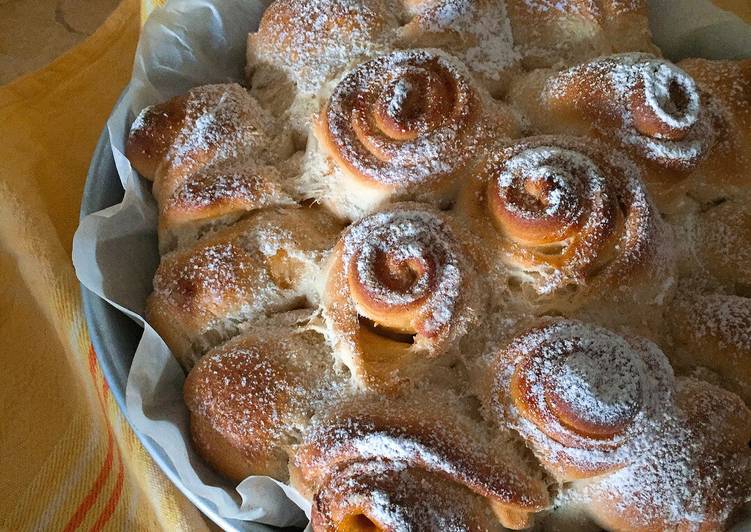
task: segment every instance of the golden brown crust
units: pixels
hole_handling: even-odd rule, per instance
[[[547,490],[542,482],[525,474],[523,470],[493,455],[477,433],[458,417],[450,406],[445,405],[440,419],[435,410],[410,404],[387,406],[374,402],[369,404],[358,403],[346,405],[316,423],[296,452],[292,480],[303,491],[315,494],[319,521],[330,522],[336,519],[342,522],[368,507],[385,503],[392,519],[419,520],[421,506],[409,506],[400,499],[400,493],[415,497],[413,478],[427,477],[437,479],[434,486],[423,484],[420,493],[435,512],[437,508],[435,499],[450,490],[461,494],[459,501],[448,501],[443,509],[451,517],[487,520],[489,512],[465,514],[467,509],[457,504],[471,493],[484,500],[506,527],[525,521],[522,515],[544,508],[548,503]],[[337,484],[342,485],[339,473],[348,468],[358,470],[366,482],[388,482],[396,471],[407,471],[404,485],[400,482],[396,491],[386,491],[394,500],[379,500],[377,491],[365,497],[363,509],[351,504],[347,490],[336,490]],[[427,529],[427,523],[418,524],[418,529]],[[473,506],[480,503],[472,496]]]
[[[696,82],[700,89],[711,95],[717,106],[722,125],[716,146],[689,179],[685,186],[689,195],[702,203],[707,203],[730,197],[748,188],[750,181],[748,169],[751,164],[751,59],[739,61],[717,61],[701,59],[688,59],[678,63]]]
[[[671,361],[678,367],[685,371],[694,371],[697,367],[706,368],[718,375],[723,386],[739,395],[747,404],[751,404],[751,299],[732,295],[714,294],[693,294],[677,298],[670,313],[670,324],[674,347],[671,354]]]
[[[473,233],[480,235],[480,242],[499,283],[505,283],[504,277],[515,279],[537,308],[570,311],[588,302],[615,295],[622,299],[630,294],[641,304],[651,304],[660,294],[672,272],[669,232],[656,213],[635,166],[626,158],[616,153],[607,153],[605,147],[595,141],[561,136],[541,136],[527,138],[495,149],[471,178],[465,181],[457,207],[459,216],[468,222]],[[498,264],[505,264],[506,270],[498,272]],[[634,287],[631,292],[619,288]]]
[[[242,87],[236,84],[200,86],[166,102],[144,109],[133,124],[126,145],[126,155],[139,173],[154,182],[153,191],[160,209],[159,224],[161,251],[168,251],[180,244],[195,240],[195,233],[217,222],[235,221],[241,214],[269,205],[290,204],[289,197],[282,192],[280,175],[264,163],[273,163],[290,152],[290,141],[283,132],[275,131],[272,119]]]
[[[208,352],[192,369],[186,380],[184,391],[186,404],[191,414],[191,432],[195,449],[218,471],[237,483],[250,475],[267,475],[279,480],[287,480],[288,448],[296,439],[319,403],[334,399],[338,381],[327,362],[324,339],[316,333],[272,325],[254,329],[224,345]]]
[[[652,42],[648,24],[646,2],[642,0],[631,1],[607,0],[594,2],[587,0],[567,0],[560,2],[517,0],[506,0],[506,7],[511,23],[515,42],[520,47],[525,67],[536,68],[576,64],[594,57],[622,51],[655,52],[656,48]]]
[[[186,106],[191,94],[186,94],[174,98],[166,102],[144,109],[134,123],[125,146],[125,154],[137,172],[149,180],[154,181],[173,147],[176,139],[181,130],[186,119]]]
[[[290,208],[276,211],[261,211],[227,229],[200,240],[191,247],[176,251],[164,256],[154,278],[154,292],[148,297],[146,314],[148,321],[162,337],[183,366],[189,368],[206,349],[235,334],[242,323],[273,313],[316,303],[313,281],[324,253],[331,245],[339,228],[333,220],[318,209],[308,208]]]
[[[445,353],[469,327],[479,304],[473,281],[473,265],[470,257],[466,255],[459,234],[439,212],[423,205],[403,203],[364,218],[349,227],[334,249],[327,270],[322,307],[336,355],[352,372],[355,382],[362,387],[386,391],[415,379],[430,366],[430,360]]]
[[[702,381],[691,379],[679,379],[676,391],[676,412],[655,430],[656,437],[632,465],[609,478],[605,477],[577,488],[587,501],[589,512],[600,525],[609,529],[635,531],[668,530],[723,530],[735,511],[751,497],[751,454],[748,443],[751,436],[751,413],[736,395]]]

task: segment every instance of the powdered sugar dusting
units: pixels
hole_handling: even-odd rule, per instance
[[[639,408],[641,400],[641,387],[639,379],[639,369],[630,358],[623,357],[621,353],[608,357],[603,355],[602,351],[598,351],[596,356],[592,356],[593,350],[575,352],[564,361],[552,385],[553,395],[569,408],[581,408],[582,405],[586,405],[582,418],[591,423],[601,425],[614,424],[633,416],[634,411]],[[615,379],[613,373],[613,367],[618,368]],[[613,357],[617,362],[613,363]]]
[[[453,482],[458,483],[483,496],[501,502],[512,502],[527,508],[538,506],[544,496],[535,492],[537,485],[525,478],[523,472],[512,465],[506,465],[483,453],[481,445],[471,439],[469,434],[456,433],[449,420],[446,425],[436,423],[430,416],[420,419],[413,418],[408,414],[393,411],[386,416],[357,413],[323,421],[313,428],[306,437],[302,451],[296,455],[297,465],[311,472],[325,473],[337,464],[369,462],[376,465],[385,462],[400,468],[413,468],[442,474]]]
[[[408,50],[395,52],[359,66],[340,82],[331,97],[326,112],[326,126],[337,151],[337,158],[348,168],[370,180],[396,189],[437,180],[463,167],[480,147],[479,100],[458,64],[446,55],[434,50]],[[401,107],[407,99],[406,84],[419,83],[426,92],[421,94],[419,115],[411,114],[395,126],[400,130],[398,138],[383,126],[382,112],[393,119],[402,114]],[[388,98],[387,108],[382,109],[380,103],[384,91],[394,91],[393,84],[400,89]]]
[[[601,153],[596,144],[587,144],[563,137],[539,137],[517,143],[504,150],[486,166],[484,172],[491,180],[489,199],[491,212],[508,242],[506,253],[509,262],[538,275],[533,288],[541,294],[549,294],[565,285],[586,285],[596,280],[614,279],[649,257],[649,247],[654,245],[655,232],[654,215],[637,170],[627,160]]]
[[[506,13],[505,3],[496,1],[483,3],[470,0],[443,0],[435,3],[428,2],[420,4],[415,18],[406,29],[411,32],[423,32],[439,34],[446,31],[455,32],[460,43],[448,44],[447,49],[463,60],[473,72],[492,80],[498,80],[502,74],[519,61],[521,55],[515,47],[509,18]]]
[[[700,98],[697,86],[692,78],[676,66],[666,62],[653,62],[642,67],[641,73],[646,101],[662,122],[674,128],[687,128],[693,126],[699,118],[700,104]],[[672,85],[677,85],[687,100],[683,109],[679,108],[671,93]]]
[[[256,162],[262,162],[266,148],[265,143],[271,139],[267,132],[270,126],[264,112],[242,87],[232,84],[203,86],[189,92],[184,106],[185,120],[184,125],[176,137],[168,156],[173,167],[193,167],[197,165],[205,165],[252,154]]]
[[[682,313],[686,320],[692,338],[716,343],[717,347],[722,350],[724,355],[736,359],[736,362],[741,362],[751,354],[751,299],[739,296],[720,294],[708,294],[695,297],[683,302]],[[679,342],[692,339],[679,338]],[[723,364],[719,359],[716,363]]]
[[[364,515],[380,527],[390,530],[439,530],[447,532],[468,532],[472,530],[486,530],[495,528],[497,520],[486,504],[482,505],[482,499],[460,484],[454,483],[443,474],[410,467],[406,464],[377,459],[355,462],[335,468],[317,495],[313,518],[314,528],[345,528],[341,516]]]
[[[513,420],[513,425],[556,474],[566,480],[573,470],[584,476],[592,476],[627,464],[636,449],[641,447],[655,420],[670,403],[673,373],[665,357],[656,346],[644,340],[627,340],[605,329],[569,320],[552,320],[518,336],[503,350],[498,359],[495,397],[499,398],[496,408],[500,411],[508,410]],[[511,392],[512,381],[517,388],[518,392]]]
[[[273,324],[263,329],[257,328],[225,345],[210,351],[196,366],[185,384],[186,401],[192,413],[208,421],[213,429],[238,445],[254,466],[268,467],[267,460],[275,461],[274,474],[280,469],[286,474],[287,453],[284,448],[296,435],[315,409],[321,408],[340,392],[341,381],[329,367],[323,338],[314,333],[297,331]],[[265,469],[257,474],[268,473]]]
[[[189,179],[169,198],[162,210],[179,209],[201,209],[232,202],[243,203],[248,210],[274,204],[280,205],[293,203],[291,199],[284,194],[279,186],[272,177],[276,177],[276,172],[272,167],[258,168],[240,165],[236,166],[231,165],[226,167],[216,167],[196,174]]]
[[[393,118],[398,116],[402,109],[410,91],[414,90],[414,88],[407,79],[402,78],[397,81],[392,99],[391,100],[388,107],[388,114]]]
[[[357,280],[372,297],[381,304],[392,307],[417,304],[426,310],[420,328],[424,334],[433,335],[448,325],[454,316],[461,291],[464,275],[459,252],[452,233],[444,221],[428,211],[400,209],[373,214],[351,226],[344,238],[344,249],[343,260],[346,271],[350,270],[350,262],[354,262]],[[415,278],[409,285],[397,290],[384,283],[384,261],[394,269],[410,268]],[[361,314],[368,315],[367,309],[360,309]]]
[[[334,2],[327,0],[292,0],[272,4],[263,17],[259,31],[251,36],[249,55],[251,66],[267,65],[284,70],[302,93],[315,94],[325,82],[334,78],[340,72],[357,60],[373,56],[385,49],[393,31],[396,27],[396,22],[379,1],[347,0]]]
[[[604,516],[621,514],[635,525],[644,528],[697,530],[712,522],[720,527],[738,505],[751,497],[751,460],[745,440],[751,431],[747,417],[739,441],[729,418],[739,415],[735,409],[744,408],[739,399],[705,383],[691,379],[681,379],[677,384],[679,400],[676,406],[666,411],[645,438],[648,442],[626,467],[614,473],[574,487],[575,496],[588,502],[597,501],[606,506],[599,513]]]
[[[703,157],[718,135],[713,124],[717,113],[710,103],[702,98],[694,81],[688,74],[671,63],[647,54],[631,53],[604,57],[570,69],[552,77],[545,85],[545,98],[565,98],[568,90],[584,80],[591,85],[590,89],[611,99],[605,101],[611,112],[617,114],[619,121],[619,138],[623,144],[636,150],[643,156],[651,160],[682,168],[694,165]],[[645,113],[647,108],[654,116],[654,122],[661,125],[653,132],[641,131],[634,113]],[[606,120],[601,122],[593,110],[594,126],[608,139],[613,133],[611,124]],[[579,95],[581,108],[591,105],[591,101]],[[645,101],[646,109],[637,109],[634,102]],[[676,90],[680,95],[678,100],[674,95]]]

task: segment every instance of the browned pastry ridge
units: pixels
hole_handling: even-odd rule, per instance
[[[749,102],[751,98],[751,61],[725,61],[687,60],[676,65],[652,55],[628,53],[599,58],[558,72],[540,70],[518,80],[512,90],[512,101],[522,109],[534,128],[542,132],[573,132],[595,136],[628,151],[644,169],[646,180],[662,209],[670,212],[687,193],[704,202],[727,195],[727,188],[748,182],[747,164],[749,147]]]
[[[135,171],[153,184],[161,258],[145,315],[187,373],[184,389],[193,449],[217,472],[235,484],[252,475],[266,475],[295,487],[310,503],[314,532],[560,530],[728,530],[751,508],[751,62],[686,59],[676,65],[660,56],[650,37],[644,0],[274,0],[247,41],[246,87],[233,83],[202,86],[140,111],[133,124],[124,150]]]
[[[450,350],[476,319],[481,299],[476,290],[472,258],[462,243],[461,233],[437,210],[416,203],[403,203],[361,219],[348,228],[334,249],[327,270],[322,306],[336,357],[349,367],[357,384],[362,387],[386,390],[419,376],[434,359]]]
[[[526,439],[547,469],[561,479],[570,481],[564,491],[572,504],[578,504],[603,527],[614,530],[717,530],[751,495],[751,413],[736,395],[699,380],[681,378],[675,381],[668,361],[658,347],[645,339],[621,337],[605,329],[593,327],[580,322],[559,319],[545,321],[518,335],[499,352],[495,365],[496,382],[489,399],[493,411],[499,416],[508,415],[514,428]]]
[[[418,530],[452,529],[467,530],[501,530],[497,523],[512,529],[526,528],[530,523],[529,514],[548,506],[548,494],[544,483],[525,472],[524,468],[504,460],[503,453],[494,452],[466,419],[447,403],[434,397],[431,404],[421,407],[371,401],[344,405],[316,422],[295,454],[292,481],[303,493],[312,493],[314,501],[312,522],[316,530],[401,530],[406,528]]]

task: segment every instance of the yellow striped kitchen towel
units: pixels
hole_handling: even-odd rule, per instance
[[[0,87],[0,342],[3,366],[0,381],[0,530],[207,530],[200,513],[170,484],[141,446],[118,409],[99,370],[82,316],[79,289],[69,257],[88,161],[111,108],[129,79],[139,28],[139,0],[124,0],[101,28],[84,43],[40,71]]]

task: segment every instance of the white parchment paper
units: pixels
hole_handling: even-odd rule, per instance
[[[265,5],[261,0],[170,0],[165,7],[154,11],[143,29],[135,59],[132,80],[107,123],[118,174],[125,192],[122,202],[83,219],[74,237],[73,261],[78,277],[85,286],[144,326],[144,333],[133,359],[126,391],[127,416],[136,431],[151,438],[169,457],[186,489],[205,500],[221,517],[253,521],[278,526],[304,526],[311,507],[295,490],[268,477],[250,477],[236,487],[228,484],[203,463],[190,447],[187,410],[181,397],[184,375],[163,341],[142,317],[146,297],[151,291],[153,275],[159,260],[156,244],[156,205],[146,185],[137,175],[124,155],[124,143],[132,121],[142,108],[168,99],[198,85],[242,80],[247,33],[256,29]],[[751,28],[735,16],[718,9],[706,0],[651,0],[650,19],[656,41],[667,57],[677,60],[686,57],[732,58],[751,57]]]

